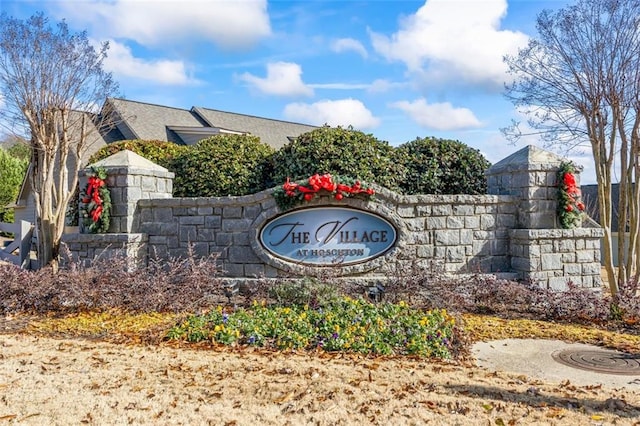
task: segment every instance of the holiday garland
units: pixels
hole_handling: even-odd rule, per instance
[[[106,185],[107,172],[102,168],[93,168],[87,173],[88,177],[88,182],[81,195],[81,200],[80,215],[83,219],[84,224],[90,233],[104,233],[108,231],[110,223],[111,201],[110,192]]]
[[[581,225],[583,213],[585,209],[585,205],[581,200],[581,192],[578,187],[575,175],[577,168],[572,162],[562,162],[558,172],[558,215],[561,227],[568,229]]]
[[[305,180],[296,182],[291,182],[289,178],[283,185],[275,190],[273,195],[277,203],[281,210],[286,210],[304,202],[310,201],[317,195],[328,195],[339,201],[346,197],[352,197],[358,195],[369,197],[374,194],[374,190],[369,187],[364,187],[360,181],[347,177],[333,176],[330,174],[319,175],[315,174]]]

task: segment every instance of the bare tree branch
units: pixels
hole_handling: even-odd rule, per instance
[[[97,50],[90,44],[85,32],[71,34],[64,20],[53,29],[44,15],[38,13],[24,22],[2,14],[0,18],[0,91],[3,95],[5,104],[4,118],[9,118],[14,123],[22,121],[29,130],[32,153],[30,179],[36,206],[36,232],[38,243],[38,258],[41,265],[57,262],[66,209],[77,184],[79,167],[90,136],[88,121],[91,120],[94,133],[105,126],[104,120],[111,119],[94,113],[95,108],[116,92],[117,86],[110,74],[101,69],[108,49],[106,42]]]
[[[570,148],[585,142],[590,145],[595,164],[598,187],[598,201],[601,224],[605,228],[604,261],[612,294],[617,293],[620,284],[640,273],[638,255],[640,247],[640,193],[638,188],[640,141],[638,126],[640,107],[640,4],[635,0],[579,0],[576,4],[554,12],[545,10],[537,18],[538,37],[533,40],[515,56],[508,56],[504,58],[514,79],[506,88],[505,96],[527,115],[529,127],[543,133],[543,139],[550,144]],[[613,266],[612,210],[616,206],[619,222],[619,242],[616,248],[620,265],[618,269]],[[613,205],[611,194],[615,164],[619,173],[620,196],[617,206]],[[523,135],[515,125],[503,130],[513,141]],[[624,232],[629,234],[630,245],[624,246]]]

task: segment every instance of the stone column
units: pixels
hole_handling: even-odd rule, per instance
[[[519,200],[517,228],[526,229],[559,229],[560,227],[557,217],[558,189],[556,180],[559,167],[563,159],[556,155],[531,145],[529,145],[490,167],[486,173],[488,186],[488,193],[492,195],[515,195]],[[579,179],[578,172],[575,177]]]
[[[557,214],[558,200],[557,174],[563,158],[534,146],[527,146],[492,166],[486,173],[489,194],[512,195],[518,199],[517,226],[509,231],[509,246],[511,268],[520,278],[532,280],[542,287],[563,290],[567,289],[569,281],[581,287],[599,289],[601,285],[600,272],[600,255],[599,246],[603,231],[599,228],[561,229]],[[579,172],[575,178],[579,183]]]
[[[89,234],[83,226],[83,221],[80,217],[80,234],[64,234],[62,240],[66,245],[72,260],[88,266],[97,260],[106,260],[118,257],[125,257],[127,268],[132,269],[147,265],[148,256],[148,235],[140,232],[140,219],[138,201],[142,199],[153,199],[172,198],[173,174],[162,167],[126,149],[97,162],[80,171],[79,178],[80,189],[86,187],[88,179],[87,174],[92,167],[103,167],[107,173],[106,183],[111,195],[112,206],[109,230],[107,234]]]
[[[103,167],[107,173],[107,186],[111,193],[112,206],[109,233],[138,233],[140,222],[137,204],[139,199],[153,199],[172,198],[173,182],[174,174],[162,167],[128,150],[124,150],[91,165],[80,172],[80,187],[85,188],[87,181],[87,173],[93,167]],[[81,233],[85,232],[81,222]]]

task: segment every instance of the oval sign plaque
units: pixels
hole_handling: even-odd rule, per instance
[[[301,264],[324,266],[342,266],[367,261],[382,255],[395,244],[397,235],[395,228],[386,219],[374,214],[354,209],[338,207],[319,207],[294,211],[277,217],[266,223],[259,234],[260,243],[270,253],[283,259]]]

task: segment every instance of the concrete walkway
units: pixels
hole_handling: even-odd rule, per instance
[[[568,349],[575,349],[605,351],[612,354],[620,354],[618,352],[591,345],[576,343],[568,343],[558,340],[524,339],[506,339],[476,343],[472,348],[472,353],[476,359],[477,365],[492,371],[499,371],[522,374],[549,382],[565,382],[569,380],[572,384],[580,386],[599,385],[612,388],[625,388],[640,391],[640,369],[637,375],[624,375],[593,372],[565,365],[555,360],[551,354]]]

